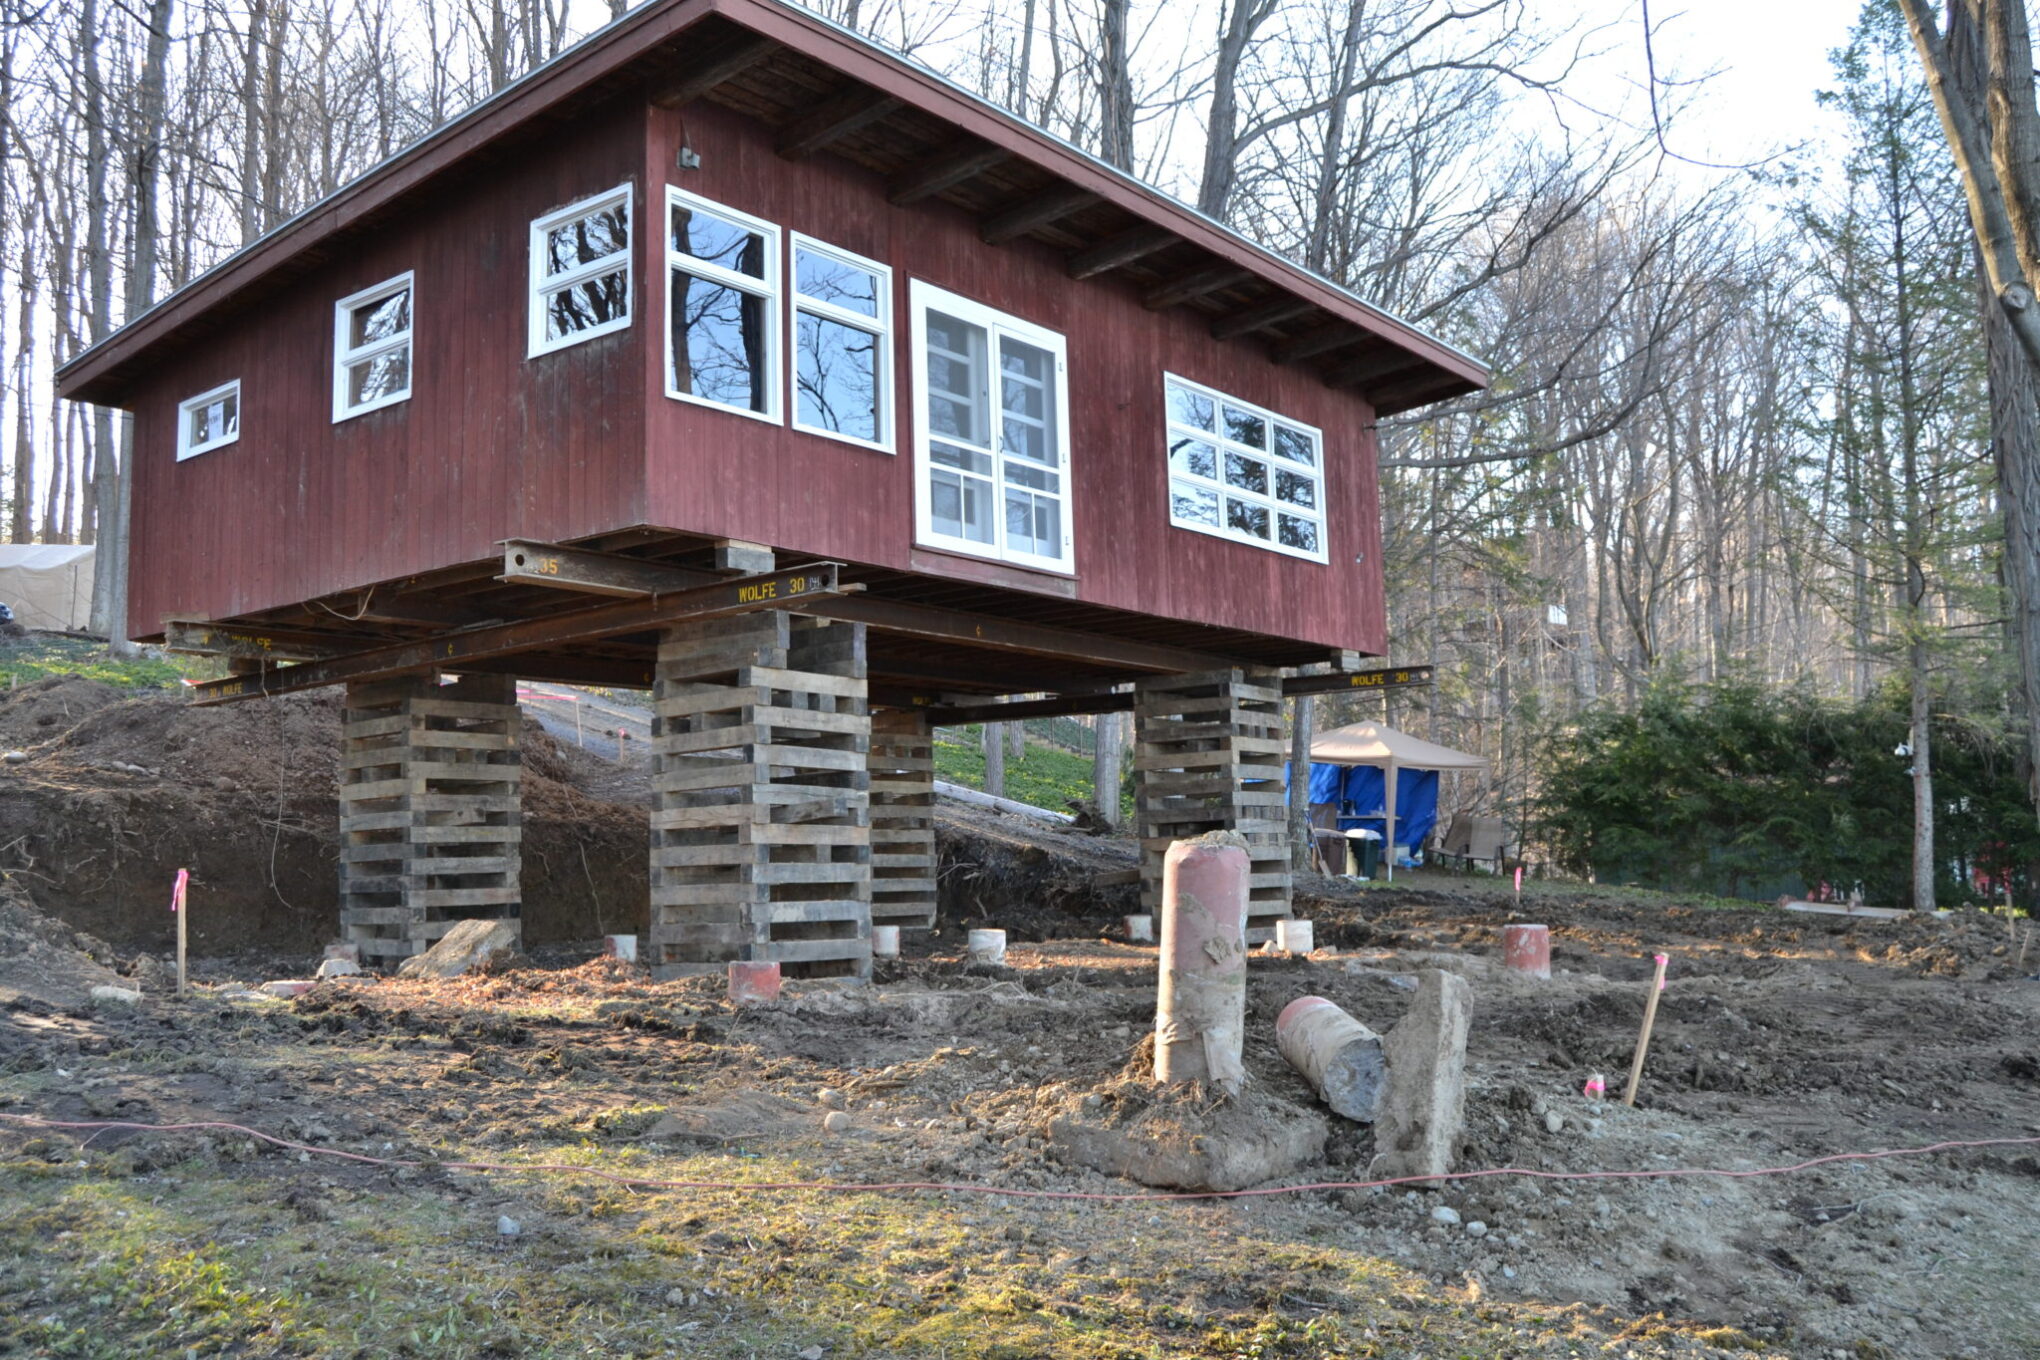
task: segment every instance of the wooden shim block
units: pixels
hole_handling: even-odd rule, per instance
[[[516,906],[520,901],[517,885],[511,884],[506,886],[448,889],[420,889],[411,894],[412,905],[428,910],[463,907]]]
[[[368,843],[342,846],[340,850],[340,861],[342,866],[383,862],[399,863],[410,854],[412,848],[409,841],[399,841]]]
[[[720,714],[739,715],[731,721],[744,721],[749,710],[773,707],[771,689],[763,686],[705,686],[690,686],[660,695],[652,704],[655,716],[666,720]]]
[[[829,675],[816,672],[765,666],[746,667],[739,673],[737,684],[745,686],[765,686],[775,691],[830,696],[838,698],[864,700],[868,695],[868,683],[865,679]]]
[[[842,921],[863,924],[869,917],[869,903],[858,899],[834,899],[796,902],[775,902],[767,905],[766,912],[768,920],[774,924],[811,923]]]
[[[746,882],[732,883],[705,883],[659,882],[656,877],[650,887],[650,902],[656,908],[702,908],[739,907],[764,901],[765,891],[758,885]]]
[[[868,863],[860,862],[833,862],[829,863],[769,863],[747,868],[754,882],[767,886],[802,884],[860,883],[869,881]]]
[[[452,875],[498,874],[517,875],[521,866],[521,856],[449,856],[439,857],[425,856],[404,861],[404,873],[412,875],[442,877]]]
[[[870,955],[869,937],[845,937],[830,939],[787,941],[771,940],[761,952],[761,958],[782,963],[844,960],[868,962]]]
[[[865,753],[861,749],[833,750],[813,746],[780,744],[762,745],[753,747],[753,758],[760,762],[791,771],[839,771],[868,776]]]
[[[498,722],[521,724],[521,716],[515,705],[432,697],[420,697],[411,701],[408,711],[416,717]],[[512,726],[506,730],[514,734],[518,727]]]
[[[389,907],[363,907],[343,905],[340,914],[340,922],[343,927],[401,926],[410,924],[419,914],[413,909],[405,906]]]
[[[654,790],[661,793],[683,793],[719,789],[738,789],[770,782],[770,769],[761,762],[746,760],[718,760],[699,758],[684,766],[664,768],[654,773]]]
[[[650,852],[650,863],[654,868],[668,870],[702,868],[726,869],[765,863],[765,848],[757,845],[724,843],[720,844],[654,846]]]
[[[408,839],[411,844],[422,846],[437,845],[495,845],[515,846],[522,842],[522,826],[464,825],[421,825],[411,829]]]

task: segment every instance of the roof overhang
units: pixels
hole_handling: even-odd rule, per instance
[[[939,199],[978,216],[981,237],[995,247],[1027,237],[1064,252],[1070,276],[1129,285],[1152,311],[1188,307],[1204,315],[1213,338],[1263,344],[1272,362],[1309,367],[1327,384],[1364,395],[1385,416],[1484,388],[1489,370],[1467,354],[1273,254],[1202,214],[928,71],[818,16],[771,0],[657,0],[628,14],[268,233],[58,370],[58,391],[65,398],[119,406],[164,346],[189,344],[312,269],[445,177],[478,169],[514,154],[519,133],[628,98],[674,107],[700,98],[726,105],[775,127],[780,155],[793,159],[827,150],[883,175],[896,205]]]

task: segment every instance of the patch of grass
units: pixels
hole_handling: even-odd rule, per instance
[[[1093,795],[1093,761],[1090,757],[1029,741],[1022,757],[1008,755],[1005,766],[1005,797],[1051,810],[1066,811],[1069,800],[1090,800]],[[984,789],[984,759],[981,724],[937,729],[934,755],[936,778],[978,790]],[[1130,788],[1121,787],[1121,823],[1129,825],[1134,811]]]
[[[74,675],[129,690],[141,690],[178,687],[185,678],[213,678],[219,671],[219,663],[205,659],[143,655],[131,658],[113,656],[102,642],[35,632],[22,640],[0,641],[0,688],[31,683],[51,676]]]

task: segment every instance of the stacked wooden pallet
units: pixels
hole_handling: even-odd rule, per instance
[[[873,716],[869,766],[870,774],[872,865],[872,923],[912,929],[931,929],[936,920],[936,848],[933,815],[934,756],[932,730],[924,714],[902,709]]]
[[[1142,845],[1142,909],[1159,913],[1163,857],[1173,841],[1219,830],[1238,832],[1246,841],[1251,862],[1248,939],[1257,943],[1273,937],[1273,922],[1290,914],[1291,887],[1285,818],[1284,766],[1286,751],[1280,679],[1273,671],[1238,669],[1144,679],[1136,685],[1136,817]]]
[[[429,674],[349,686],[346,696],[340,781],[342,930],[370,966],[390,966],[423,951],[463,919],[514,919],[519,915],[521,842],[519,716],[511,677],[470,676],[443,687]]]
[[[870,739],[862,625],[834,624],[767,612],[673,627],[661,640],[654,695],[650,958],[655,977],[717,970],[731,960],[778,961],[789,976],[870,975],[871,853],[868,762]]]

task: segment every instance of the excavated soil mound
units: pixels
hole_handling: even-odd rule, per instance
[[[114,952],[104,942],[78,932],[39,912],[19,883],[0,878],[0,1010],[37,1006],[76,1011],[90,1006],[94,986],[134,986],[113,972]]]
[[[330,692],[208,708],[192,707],[182,694],[150,692],[132,696],[93,681],[59,676],[0,695],[0,741],[27,753],[26,763],[0,766],[0,869],[25,883],[45,909],[124,948],[162,950],[174,939],[168,889],[178,867],[192,870],[191,949],[198,954],[254,949],[309,952],[337,933],[339,696]],[[528,941],[543,943],[643,928],[646,900],[645,812],[590,798],[573,784],[580,763],[534,726],[525,725],[524,912]]]

